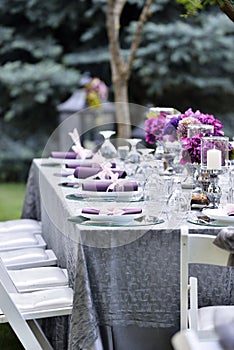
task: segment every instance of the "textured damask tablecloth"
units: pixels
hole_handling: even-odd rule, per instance
[[[145,330],[151,330],[151,334],[157,334],[157,330],[169,330],[169,333],[179,329],[179,295],[180,279],[179,275],[180,247],[180,233],[178,229],[168,231],[166,223],[154,226],[110,228],[90,227],[78,225],[68,221],[69,217],[77,214],[78,210],[85,203],[66,199],[66,195],[75,191],[58,185],[63,179],[58,176],[59,168],[44,165],[40,165],[40,160],[34,160],[30,171],[22,217],[30,217],[42,220],[44,237],[49,247],[53,249],[58,258],[59,265],[68,269],[70,282],[75,291],[73,312],[68,324],[59,322],[57,327],[53,327],[52,341],[55,349],[91,349],[97,338],[100,327],[110,327],[113,337],[113,330],[135,326]],[[233,269],[194,265],[192,274],[199,277],[199,298],[200,306],[214,303],[223,304],[229,304],[234,302],[233,284]],[[156,340],[155,349],[162,350],[170,349],[170,339],[165,343],[160,344],[160,331]],[[206,233],[218,231],[212,229],[202,228],[194,225],[190,229]],[[126,350],[116,344],[108,346],[108,350],[113,346],[119,350]],[[129,345],[126,349],[138,349],[137,344]],[[67,334],[69,338],[69,347],[66,342]],[[153,344],[150,348],[145,345],[144,349],[153,349]],[[151,336],[146,332],[149,341]]]

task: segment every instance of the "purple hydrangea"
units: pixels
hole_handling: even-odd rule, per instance
[[[182,144],[182,153],[181,164],[192,163],[200,163],[201,159],[201,139],[202,135],[196,135],[191,138],[184,138],[181,140]]]
[[[158,139],[159,141],[163,139],[163,131],[166,121],[165,115],[161,115],[159,114],[157,118],[153,117],[146,120],[145,123],[146,141],[150,144],[154,144]]]
[[[214,128],[213,136],[224,136],[223,125],[221,122],[212,115],[202,113],[198,110],[194,112],[191,107],[182,114],[177,115],[179,116],[174,116],[167,122],[166,116],[163,112],[160,116],[160,114],[156,117],[151,117],[145,121],[146,141],[150,144],[154,144],[157,140],[161,141],[167,139],[168,137],[176,139],[177,137],[181,140],[182,146],[182,157],[181,162],[182,164],[191,163],[200,163],[201,159],[201,137],[210,135],[209,133],[205,134],[200,134],[194,135],[191,139],[187,137],[187,129],[189,124],[195,124],[212,125]]]
[[[223,124],[217,119],[213,116],[213,115],[201,113],[198,109],[195,113],[190,107],[185,113],[180,115],[181,119],[182,119],[190,117],[196,118],[201,124],[207,125],[211,125],[214,127],[214,131],[213,135],[216,136],[222,136],[224,135],[223,128]]]

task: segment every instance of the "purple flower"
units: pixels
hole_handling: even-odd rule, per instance
[[[201,159],[201,135],[195,135],[192,139],[188,138],[184,138],[181,140],[182,144],[182,155],[181,164],[192,163],[200,163]]]
[[[148,115],[148,120],[145,121],[146,141],[151,144],[153,144],[158,140],[163,140],[167,139],[174,140],[177,138],[181,140],[182,146],[182,157],[181,162],[182,164],[191,163],[201,163],[201,138],[204,136],[209,136],[210,132],[194,135],[191,139],[187,137],[188,125],[195,124],[212,125],[214,129],[213,136],[224,136],[223,125],[221,122],[212,115],[202,113],[198,110],[194,112],[191,107],[182,114],[177,115],[179,116],[173,116],[167,123],[166,115],[163,113],[161,113],[154,115],[154,113]]]
[[[171,135],[173,139],[176,139],[177,137],[177,129],[179,122],[181,119],[180,115],[179,117],[172,117],[169,121],[165,126],[163,130],[163,135]]]
[[[157,141],[155,140],[162,140],[163,138],[163,134],[162,132],[166,122],[166,119],[164,115],[160,115],[160,113],[157,118],[153,117],[146,120],[145,123],[146,140],[149,144],[153,144]]]

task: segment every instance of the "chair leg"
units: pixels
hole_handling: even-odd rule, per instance
[[[46,337],[37,321],[35,320],[27,320],[27,322],[30,328],[40,344],[43,350],[53,350],[53,348]]]

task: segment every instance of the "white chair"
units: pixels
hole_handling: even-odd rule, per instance
[[[26,249],[21,249],[6,251],[0,251],[0,257],[3,261],[7,269],[15,270],[18,269],[37,267],[44,266],[49,266],[56,265],[57,259],[53,251],[49,249],[39,248],[28,248]]]
[[[0,260],[0,307],[3,313],[0,317],[0,323],[8,322],[11,326],[20,341],[26,350],[53,350],[37,322],[36,319],[59,316],[71,314],[73,301],[73,292],[71,288],[66,287],[26,293],[18,294],[1,259]]]
[[[20,232],[41,232],[41,222],[33,219],[15,219],[17,220],[12,220],[4,221],[0,222],[0,233]]]
[[[0,231],[0,251],[6,251],[18,249],[31,248],[44,248],[46,247],[46,243],[43,238],[41,234],[42,233],[34,232],[13,232],[1,233]]]
[[[189,234],[187,225],[186,226],[181,227],[181,262],[180,279],[181,277],[180,286],[180,304],[181,330],[191,329],[195,331],[200,339],[213,338],[217,337],[214,330],[215,324],[214,325],[215,319],[218,320],[225,314],[226,319],[233,320],[234,310],[234,305],[214,306],[210,306],[198,308],[197,278],[193,277],[189,277],[188,272],[189,264],[193,263],[202,264],[210,264],[214,265],[227,266],[229,252],[225,250],[218,248],[213,242],[216,236],[212,235],[198,234]],[[189,303],[189,298],[190,300],[190,306]]]
[[[39,290],[55,288],[59,287],[68,286],[69,281],[68,280],[68,274],[66,269],[62,269],[56,266],[50,266],[48,267],[40,267],[24,269],[16,270],[8,270],[8,273],[14,285],[19,293],[29,292]]]
[[[184,330],[178,332],[173,336],[171,341],[172,341],[173,348],[176,350],[222,350],[218,340],[216,339],[199,339],[198,335],[195,331],[191,330]]]

